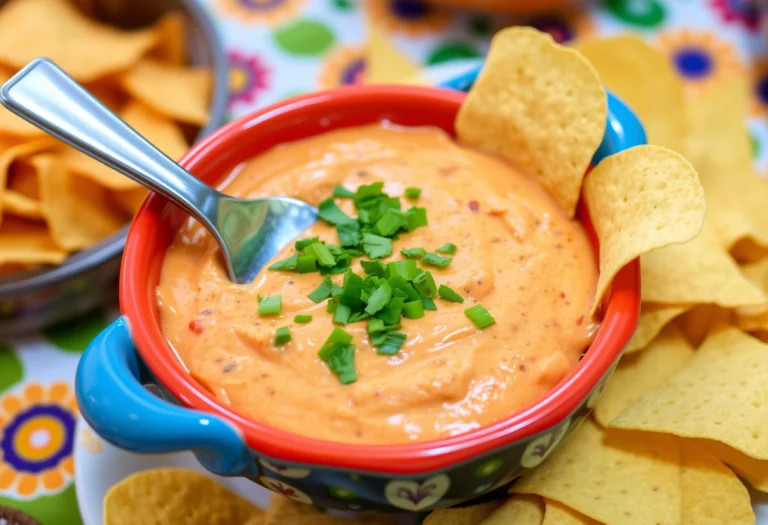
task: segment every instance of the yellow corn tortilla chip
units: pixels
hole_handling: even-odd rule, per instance
[[[27,159],[22,158],[13,162],[9,171],[6,184],[8,189],[18,193],[32,200],[39,200],[39,190],[36,170]]]
[[[129,100],[129,98],[122,89],[117,79],[113,76],[110,76],[82,86],[93,95],[108,108],[112,111],[118,114],[123,107]]]
[[[557,502],[547,500],[545,506],[545,513],[542,525],[599,525],[599,522],[582,515],[575,511]]]
[[[756,490],[763,492],[768,493],[768,461],[754,459],[729,446],[715,441],[707,440],[687,440],[696,442],[701,447],[705,449],[732,468],[740,477],[744,479]]]
[[[36,153],[52,149],[59,143],[56,140],[48,137],[44,137],[33,141],[16,145],[4,150],[0,155],[0,188],[7,187],[12,164],[17,160]],[[2,210],[3,200],[0,198],[0,213]]]
[[[266,512],[264,525],[347,525],[351,522],[345,518],[322,513],[310,505],[296,502],[284,496],[274,494],[271,499],[270,504]],[[387,525],[394,525],[393,520],[387,516],[361,517],[356,523],[365,523]]]
[[[595,418],[604,428],[626,408],[638,400],[646,393],[658,387],[690,361],[694,355],[694,351],[676,326],[669,326],[642,352],[622,358],[604,392],[594,410]]]
[[[0,133],[15,136],[22,138],[44,137],[46,133],[11,112],[4,107],[0,107]],[[0,84],[3,84],[12,77],[13,71],[4,67],[0,67]]]
[[[518,494],[514,494],[489,516],[485,520],[481,521],[479,525],[506,525],[510,524],[521,525],[541,525],[544,517],[544,504],[542,498],[534,495]]]
[[[101,24],[86,17],[66,0],[14,0],[5,4],[0,13],[0,63],[13,68],[20,68],[37,57],[44,56],[51,59],[76,80],[86,82],[95,80],[108,74],[126,69],[137,62],[142,55],[154,44],[156,37],[153,29],[128,32]]]
[[[682,79],[676,72],[667,56],[637,36],[627,34],[603,39],[591,39],[576,43],[574,47],[585,56],[596,70],[604,86],[628,104],[641,120],[646,132],[648,143],[663,146],[678,152],[684,152],[684,138],[686,134],[686,120],[684,108],[684,89]]]
[[[683,442],[681,448],[682,525],[718,525],[722,524],[735,525],[747,525],[756,523],[748,491],[735,474],[716,457],[706,450],[692,443]]]
[[[647,347],[662,330],[668,324],[687,310],[690,307],[686,305],[681,306],[677,305],[663,305],[648,303],[642,304],[642,308],[637,328],[625,351],[625,355],[634,353]]]
[[[167,155],[174,160],[179,160],[188,149],[185,139],[179,128],[175,123],[152,110],[138,103],[132,102],[124,107],[120,115],[127,123]],[[108,189],[120,191],[144,189],[137,183],[86,155],[70,147],[63,147],[60,154],[70,170],[91,180]]]
[[[365,60],[366,66],[364,79],[366,83],[403,83],[428,85],[427,81],[423,78],[420,68],[408,55],[399,50],[387,35],[373,20],[368,23],[368,37]]]
[[[2,205],[4,213],[30,219],[43,219],[42,209],[40,201],[28,197],[23,194],[10,190],[6,190],[2,195]]]
[[[652,523],[662,525],[677,524],[680,519],[679,448],[672,437],[658,434],[610,430],[604,432],[588,418],[575,432],[546,462],[527,474],[512,487],[512,491],[539,495],[558,502],[586,516],[604,523],[628,525]]]
[[[744,277],[735,261],[722,246],[715,234],[709,220],[705,220],[701,233],[690,241],[683,244],[675,244],[646,253],[641,256],[642,301],[661,303],[711,303],[730,308],[742,306],[766,305],[768,299],[761,289]]]
[[[724,328],[710,335],[699,349],[691,362],[658,388],[648,393],[626,409],[610,423],[612,427],[667,433],[682,437],[701,438],[722,442],[756,459],[768,460],[768,386],[765,380],[768,375],[768,345],[734,328]]]
[[[600,245],[599,264],[600,271],[593,314],[597,309],[601,300],[616,273],[624,266],[644,253],[673,244],[687,242],[701,231],[706,206],[702,188],[693,166],[679,154],[658,146],[646,145],[632,148],[606,158],[587,175],[584,184],[584,195]]]
[[[208,122],[208,110],[212,81],[211,71],[206,68],[192,68],[169,65],[152,59],[143,59],[122,76],[122,84],[128,93],[143,103],[169,118],[201,126]]]
[[[579,197],[583,178],[593,155],[603,138],[607,112],[606,94],[595,71],[579,53],[556,44],[549,35],[527,27],[510,27],[498,32],[494,37],[483,69],[459,111],[455,125],[459,139],[465,143],[504,158],[536,179],[572,218]]]
[[[478,525],[499,507],[499,502],[492,501],[486,503],[459,508],[452,508],[435,510],[428,515],[422,525]]]
[[[183,15],[179,12],[170,12],[162,17],[154,26],[156,37],[156,43],[154,48],[149,51],[148,55],[166,63],[179,66],[184,65],[186,61],[186,52],[185,23]]]
[[[686,338],[694,348],[698,348],[714,327],[719,327],[730,326],[732,323],[732,311],[715,305],[708,304],[704,305],[697,305],[680,315],[673,323],[679,327]]]
[[[142,187],[134,190],[118,191],[110,192],[110,197],[117,205],[120,210],[129,218],[134,216],[148,195],[148,190]]]
[[[71,173],[60,159],[53,154],[38,154],[30,160],[37,170],[42,210],[54,241],[62,249],[72,251],[88,247],[103,239],[121,227],[124,223],[123,217],[109,205],[108,196],[106,190],[89,180]]]
[[[61,263],[67,256],[67,252],[61,249],[55,245],[47,229],[42,223],[13,217],[5,217],[0,228],[0,267],[7,265],[23,265],[56,264]]]
[[[735,309],[734,314],[734,324],[744,331],[763,331],[768,330],[768,311],[760,307],[740,307]],[[754,262],[741,265],[740,267],[742,275],[756,286],[765,292],[768,286],[768,257]]]
[[[134,474],[122,480],[108,491],[104,499],[104,525],[133,525],[141,523],[184,525],[226,525],[242,523],[251,518],[261,516],[263,511],[230,491],[207,476],[191,470],[169,468],[150,470]]]

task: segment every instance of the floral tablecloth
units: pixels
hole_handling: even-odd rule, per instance
[[[309,90],[363,81],[367,56],[378,51],[367,45],[370,26],[385,36],[374,44],[388,46],[388,57],[399,56],[400,69],[424,67],[457,59],[482,56],[494,31],[509,24],[529,24],[551,33],[557,41],[566,42],[577,36],[634,31],[642,34],[665,51],[689,85],[695,87],[721,80],[740,68],[748,68],[754,80],[753,114],[746,123],[752,137],[757,174],[767,176],[768,128],[764,120],[768,109],[768,55],[753,0],[604,0],[581,11],[523,19],[431,9],[422,4],[391,0],[372,0],[363,4],[353,0],[201,0],[220,26],[230,64],[230,117],[237,117],[257,107]],[[75,497],[73,451],[77,411],[72,384],[78,358],[92,337],[105,327],[113,313],[98,311],[35,336],[5,341],[0,346],[0,504],[20,508],[47,525],[73,525],[81,523]]]

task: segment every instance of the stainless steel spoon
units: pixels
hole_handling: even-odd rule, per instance
[[[287,197],[275,197],[247,200],[227,196],[201,182],[151,144],[90,94],[50,60],[41,58],[31,62],[0,87],[0,101],[4,106],[30,123],[153,191],[159,193],[183,209],[205,226],[217,241],[224,256],[231,281],[240,284],[249,283],[262,267],[293,239],[317,220],[317,210],[305,202]]]

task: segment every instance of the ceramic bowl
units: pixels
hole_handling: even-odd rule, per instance
[[[76,376],[77,397],[83,416],[98,434],[118,447],[143,453],[193,450],[201,464],[216,474],[243,476],[295,500],[321,507],[374,512],[422,511],[462,503],[509,483],[528,469],[535,468],[571,433],[594,405],[636,326],[640,303],[639,262],[633,261],[618,274],[603,305],[603,319],[594,341],[578,365],[552,391],[533,406],[486,427],[437,441],[394,445],[355,445],[322,441],[272,428],[248,419],[218,402],[208,391],[189,376],[162,334],[155,296],[164,254],[185,214],[153,194],[138,213],[128,235],[122,267],[120,293],[123,316],[98,336],[83,355]],[[278,103],[230,123],[194,147],[180,163],[211,185],[236,165],[280,143],[308,137],[333,129],[387,120],[403,125],[432,125],[454,134],[453,122],[465,94],[455,90],[398,86],[355,86],[310,94]],[[645,141],[641,125],[619,100],[609,95],[610,114],[605,136],[594,161]],[[580,206],[579,214],[597,247],[586,207]],[[467,87],[473,76],[452,82],[451,87]]]

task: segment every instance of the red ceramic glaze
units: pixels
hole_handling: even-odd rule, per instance
[[[158,195],[151,195],[139,211],[131,227],[124,252],[120,283],[120,303],[123,314],[128,318],[133,338],[141,356],[154,375],[183,405],[217,415],[231,422],[241,430],[250,447],[274,458],[301,463],[380,472],[410,474],[442,469],[543,431],[563,420],[580,404],[617,361],[636,327],[640,304],[639,262],[633,261],[619,272],[603,305],[603,319],[594,341],[577,367],[548,394],[534,405],[492,425],[453,437],[429,442],[393,445],[354,445],[317,440],[272,428],[246,418],[220,403],[184,370],[161,331],[155,293],[165,252],[186,215]],[[277,103],[231,122],[196,145],[179,163],[207,183],[214,184],[235,166],[278,144],[308,137],[333,129],[361,125],[383,120],[403,125],[429,125],[438,127],[453,135],[455,117],[464,97],[464,93],[433,88],[394,86],[353,86],[315,93]],[[597,253],[597,242],[586,208],[582,203],[578,214],[588,230]]]

